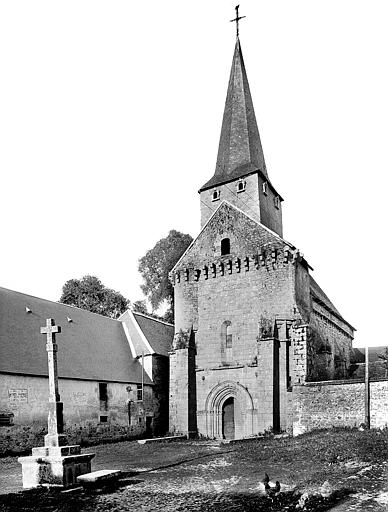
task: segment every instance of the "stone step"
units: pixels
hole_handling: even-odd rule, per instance
[[[120,470],[100,470],[84,474],[77,477],[77,482],[83,485],[106,485],[110,484],[119,479],[121,472]]]
[[[168,442],[181,439],[187,439],[187,435],[179,435],[175,436],[171,436],[155,438],[143,439],[136,441],[140,444],[147,444],[155,442]]]

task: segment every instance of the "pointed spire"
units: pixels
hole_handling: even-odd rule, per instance
[[[203,190],[225,182],[231,181],[256,171],[260,171],[267,177],[266,166],[255,115],[239,39],[237,37],[234,53],[225,106],[220,138],[215,174],[200,190]]]

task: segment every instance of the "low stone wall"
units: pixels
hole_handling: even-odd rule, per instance
[[[69,445],[79,444],[82,446],[89,446],[101,443],[114,442],[125,440],[129,440],[144,437],[145,433],[145,425],[122,426],[117,424],[96,424],[92,422],[81,427],[80,425],[67,425],[64,432],[67,436]],[[29,454],[32,448],[44,445],[44,437],[47,433],[47,428],[39,425],[13,425],[15,426],[0,427],[0,456],[12,455]]]
[[[298,435],[316,429],[336,427],[358,427],[365,419],[365,386],[363,381],[348,380],[346,381],[323,381],[294,386],[292,403],[293,413],[293,434]],[[370,382],[370,411],[372,428],[382,428],[388,426],[388,379],[376,380]]]

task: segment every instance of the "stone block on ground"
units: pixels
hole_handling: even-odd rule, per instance
[[[121,470],[100,470],[81,475],[77,477],[77,482],[85,486],[104,486],[109,485],[117,481],[121,475]]]
[[[187,439],[187,435],[177,435],[175,436],[171,436],[155,438],[143,439],[138,440],[139,445],[140,444],[147,444],[157,442],[168,442],[177,440],[182,439]]]

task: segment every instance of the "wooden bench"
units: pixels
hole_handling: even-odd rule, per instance
[[[103,487],[107,486],[112,485],[117,482],[121,474],[121,470],[100,470],[81,475],[77,477],[77,482],[81,484],[85,487]]]

